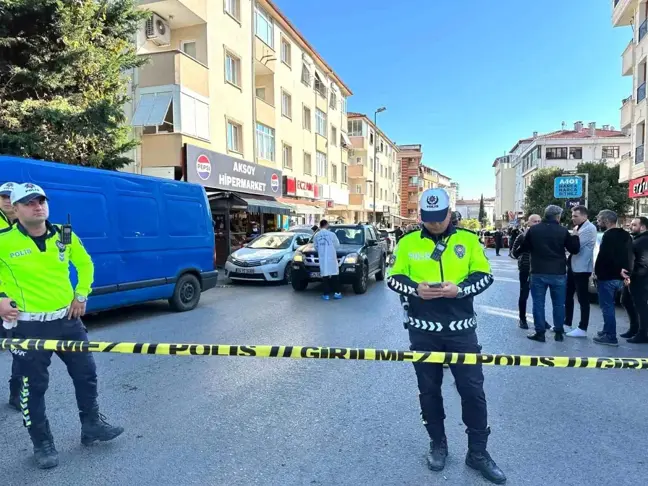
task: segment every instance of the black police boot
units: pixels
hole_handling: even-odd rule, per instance
[[[103,442],[113,440],[124,432],[124,428],[110,425],[106,420],[106,417],[101,414],[97,410],[90,413],[80,413],[80,417],[82,425],[81,438],[81,443],[84,445],[90,445],[96,441],[100,441]]]
[[[444,436],[442,439],[436,440],[432,440],[430,443],[430,449],[427,455],[427,460],[429,469],[433,471],[442,471],[445,466],[448,453],[447,439]]]
[[[29,427],[29,432],[33,445],[34,457],[39,468],[44,469],[49,469],[58,466],[59,462],[58,457],[58,453],[56,451],[48,420],[44,425]]]
[[[490,456],[486,449],[488,437],[490,433],[490,427],[485,430],[480,430],[468,429],[468,451],[465,462],[467,466],[480,472],[485,479],[495,484],[504,484],[507,478]]]
[[[545,334],[544,332],[537,332],[537,331],[532,334],[528,335],[527,334],[527,338],[531,340],[540,342],[544,342],[546,341]]]
[[[14,408],[15,410],[19,411],[21,410],[20,401],[20,393],[22,385],[20,379],[12,378],[9,382],[9,386],[10,394],[8,403],[10,407]]]

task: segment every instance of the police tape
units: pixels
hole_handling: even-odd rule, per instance
[[[538,367],[614,369],[648,369],[648,358],[528,356],[522,355],[410,351],[383,349],[297,346],[199,344],[111,342],[95,342],[14,338],[0,340],[0,350],[10,350],[14,353],[22,351],[87,352],[157,355],[192,356],[214,356],[307,359],[332,359],[362,361],[389,361],[444,364]]]

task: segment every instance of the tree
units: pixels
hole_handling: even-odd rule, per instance
[[[137,55],[133,39],[146,13],[136,8],[137,0],[38,0],[5,0],[0,5],[0,153],[117,170],[131,161],[124,155],[138,144],[130,138],[131,129],[125,123],[124,103],[128,101],[128,71],[143,65],[146,59]]]
[[[478,231],[481,229],[481,225],[479,221],[476,219],[465,219],[467,220],[462,220],[460,223],[460,227],[474,231]]]
[[[485,212],[484,199],[483,195],[482,193],[480,200],[478,219],[482,226],[486,226],[488,224],[486,210]]]
[[[619,184],[619,166],[610,167],[603,163],[587,162],[578,165],[576,171],[580,173],[587,173],[589,177],[588,207],[591,220],[603,209],[610,209],[616,212],[620,217],[626,214],[632,204],[628,194],[628,184]],[[543,215],[545,207],[552,204],[565,208],[566,200],[554,198],[554,178],[563,174],[562,170],[555,168],[539,170],[526,191],[525,200],[525,215],[536,214]],[[567,209],[563,214],[561,221],[567,223],[571,217]]]

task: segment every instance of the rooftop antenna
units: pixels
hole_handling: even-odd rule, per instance
[[[565,131],[566,124],[563,120],[562,125],[562,131]]]

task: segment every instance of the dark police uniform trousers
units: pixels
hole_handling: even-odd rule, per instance
[[[482,365],[466,365],[450,364],[450,369],[454,376],[462,405],[462,417],[469,439],[469,449],[474,450],[485,450],[490,430],[488,426],[486,397],[483,387],[484,379]],[[438,441],[445,437],[444,421],[445,417],[442,394],[443,364],[414,363],[420,395],[421,416],[432,441]],[[459,335],[435,335],[431,332],[418,330],[409,328],[410,349],[418,351],[472,353],[480,353],[481,349],[475,331]]]
[[[21,392],[21,405],[25,427],[41,427],[45,425],[46,419],[45,393],[48,387],[49,379],[48,368],[51,362],[52,351],[31,351],[13,350],[12,352],[19,362],[20,370],[23,376],[23,388]],[[89,414],[98,410],[97,399],[97,378],[95,362],[92,353],[70,352],[57,352],[58,357],[63,361],[67,368],[68,373],[73,380],[78,408],[82,414]],[[20,321],[13,334],[15,338],[33,338],[57,340],[88,341],[87,330],[80,319],[69,319],[65,318],[47,322],[33,321]]]
[[[20,369],[19,365],[19,361],[14,357],[16,356],[12,354],[13,358],[11,372],[11,376],[9,381],[11,391],[15,387],[19,387],[22,382]],[[5,338],[9,339],[15,336],[13,334],[13,329],[9,331],[7,330],[0,324],[0,339]]]

